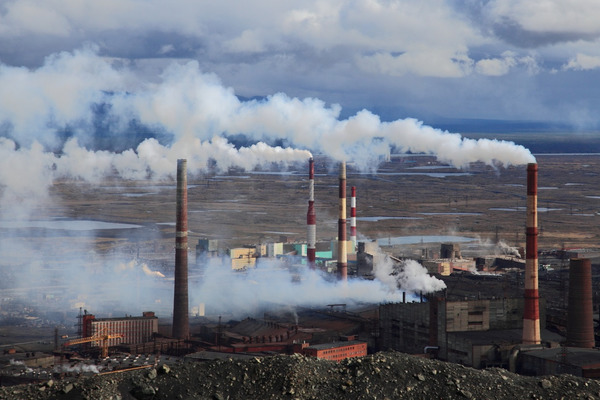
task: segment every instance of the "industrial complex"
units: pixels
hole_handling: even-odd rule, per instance
[[[163,279],[153,286],[129,287],[140,298],[143,291],[168,292],[172,300],[172,309],[166,309],[163,303],[155,300],[154,309],[105,316],[93,309],[78,308],[76,315],[52,311],[68,324],[55,324],[53,337],[47,340],[41,350],[32,350],[18,342],[2,342],[0,357],[0,385],[10,385],[76,373],[104,373],[178,362],[199,362],[216,358],[261,357],[277,353],[302,355],[338,361],[387,349],[479,368],[498,367],[529,375],[567,373],[590,378],[600,378],[600,352],[596,349],[598,304],[596,250],[562,248],[557,251],[539,250],[538,164],[528,164],[519,188],[522,213],[513,213],[514,224],[525,228],[510,247],[497,238],[482,245],[454,236],[397,244],[391,237],[372,240],[362,233],[357,205],[361,189],[351,182],[349,240],[347,236],[347,162],[336,164],[338,204],[336,237],[330,235],[334,212],[319,208],[320,190],[313,157],[309,161],[302,187],[297,189],[309,203],[302,234],[277,232],[278,239],[256,237],[256,243],[241,245],[223,245],[228,240],[195,233],[199,228],[189,226],[187,160],[179,159],[176,166],[175,215],[174,234],[170,238],[174,253],[167,251],[174,267],[152,272]],[[197,282],[205,282],[215,264],[230,277],[247,277],[246,287],[264,290],[254,282],[258,270],[267,282],[270,276],[285,271],[290,290],[314,288],[316,293],[297,303],[262,299],[251,314],[229,309],[211,299],[198,301]],[[3,290],[0,311],[7,326],[10,316],[16,320],[15,329],[27,329],[17,305],[18,290]],[[388,291],[377,299],[359,294],[364,283],[368,293],[385,283]],[[470,195],[460,193],[447,203],[463,201],[467,207]],[[339,289],[343,296],[319,297],[329,288]],[[242,300],[250,304],[259,295]],[[54,325],[47,315],[46,327]],[[49,294],[42,301],[53,301]]]

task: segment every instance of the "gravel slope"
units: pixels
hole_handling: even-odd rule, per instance
[[[217,400],[236,399],[480,399],[600,399],[600,382],[566,375],[535,378],[516,375],[502,369],[475,370],[458,365],[425,359],[400,353],[381,352],[374,355],[336,363],[297,355],[289,356],[277,356],[240,361],[227,360],[202,363],[187,363],[170,367],[166,366],[141,370],[28,385],[0,388],[0,399],[213,399]]]

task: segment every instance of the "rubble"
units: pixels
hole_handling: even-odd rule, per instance
[[[296,355],[288,356],[283,355],[239,361],[231,359],[199,363],[189,363],[103,375],[55,380],[44,383],[0,388],[0,399],[92,399],[96,400],[159,399],[210,399],[214,400],[243,399],[451,399],[600,399],[600,382],[570,375],[535,377],[520,376],[499,368],[477,370],[458,365],[395,352],[381,352],[370,356],[345,360],[339,363]]]

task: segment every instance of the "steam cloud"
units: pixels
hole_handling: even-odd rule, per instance
[[[311,148],[339,160],[355,161],[362,168],[372,167],[392,150],[430,153],[459,168],[476,161],[499,165],[521,164],[535,161],[529,150],[510,142],[483,139],[473,140],[431,128],[411,118],[383,123],[378,117],[365,109],[347,120],[338,120],[341,109],[338,105],[327,107],[322,100],[290,98],[281,92],[262,100],[242,101],[214,75],[200,72],[197,62],[173,64],[165,69],[157,82],[137,78],[127,67],[97,55],[94,47],[88,47],[71,53],[50,55],[42,67],[37,70],[0,66],[0,135],[5,137],[2,143],[2,153],[12,153],[12,158],[36,156],[37,163],[25,171],[45,179],[67,176],[90,180],[115,172],[126,178],[171,176],[175,158],[188,158],[188,171],[193,173],[202,170],[212,158],[219,167],[240,166],[246,168],[272,162],[293,162],[308,159]],[[242,134],[252,145],[235,148],[226,138]],[[0,184],[12,187],[14,183],[3,173]]]
[[[211,166],[223,170],[233,166],[248,169],[272,163],[287,164],[306,161],[314,150],[337,160],[353,161],[361,169],[373,168],[392,151],[429,153],[459,168],[478,161],[496,166],[527,163],[536,161],[528,150],[511,142],[482,139],[473,140],[426,126],[412,118],[383,123],[378,116],[366,110],[344,120],[339,119],[341,108],[313,98],[299,99],[278,93],[261,100],[242,101],[214,75],[201,72],[196,62],[170,65],[155,80],[135,76],[122,62],[99,57],[94,46],[49,56],[42,67],[34,70],[0,65],[0,220],[31,219],[33,209],[48,200],[48,189],[58,178],[72,178],[94,183],[115,174],[127,179],[161,179],[173,176],[177,158],[186,158],[189,173],[196,174]],[[288,285],[290,273],[269,267],[269,280],[260,278],[264,268],[249,272],[244,282],[231,281],[230,270],[208,275],[201,292],[207,293],[212,281],[219,289],[225,305],[233,296],[223,296],[221,288],[254,285],[253,293],[265,293],[264,298],[256,299],[246,291],[239,290],[235,302],[240,305],[271,301],[296,303],[297,299],[322,303],[324,292],[329,298],[353,298],[366,301],[399,301],[397,283],[400,278],[402,290],[419,291],[439,287],[439,282],[428,280],[416,266],[408,263],[393,277],[386,263],[382,263],[375,282],[355,281],[346,286],[329,284],[314,273],[303,276],[302,285]],[[77,288],[91,296],[80,300],[84,304],[90,304],[98,282],[103,281],[121,296],[127,292],[137,304],[151,305],[159,301],[138,288],[156,285],[160,273],[147,266],[114,260],[114,264],[81,267],[79,258],[61,271],[45,271],[48,280],[60,282],[85,282]],[[53,248],[30,249],[21,240],[4,240],[0,245],[1,254],[30,255],[32,260],[41,260],[49,254],[60,254]],[[25,260],[22,285],[43,271],[39,263]],[[133,291],[123,282],[138,282]],[[227,284],[217,285],[219,279],[229,279]],[[81,248],[79,253],[88,255],[89,249]]]
[[[190,293],[192,305],[205,303],[207,314],[226,313],[236,318],[242,318],[272,306],[287,307],[308,307],[334,303],[355,304],[366,303],[395,302],[402,301],[402,291],[415,298],[419,292],[428,293],[446,288],[444,282],[428,274],[426,269],[415,261],[409,260],[398,267],[382,253],[376,256],[374,264],[375,280],[351,279],[345,283],[329,281],[317,271],[306,269],[297,270],[298,276],[295,280],[290,272],[280,261],[272,259],[259,259],[256,269],[250,269],[244,274],[232,271],[225,260],[214,259],[208,264],[204,278],[201,282],[191,287]]]

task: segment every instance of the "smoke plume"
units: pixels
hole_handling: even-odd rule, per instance
[[[415,298],[420,293],[428,293],[446,288],[444,282],[428,274],[426,269],[415,261],[409,260],[399,265],[381,252],[374,256],[374,280],[351,279],[346,282],[332,281],[320,271],[307,268],[289,270],[281,260],[260,258],[256,268],[250,269],[242,273],[232,271],[227,259],[208,259],[203,279],[190,286],[190,297],[192,305],[205,304],[207,314],[227,313],[238,319],[255,314],[276,304],[279,308],[322,306],[326,304],[344,303],[350,306],[361,303],[402,302],[402,291]]]
[[[135,75],[123,62],[100,57],[94,47],[51,55],[39,69],[0,66],[0,220],[30,220],[34,211],[51,207],[48,190],[57,179],[68,178],[96,184],[109,175],[125,178],[159,180],[173,177],[177,158],[186,158],[189,174],[199,174],[210,168],[225,170],[231,167],[250,169],[275,163],[284,168],[289,164],[305,162],[314,151],[338,160],[353,161],[356,167],[366,170],[372,169],[391,152],[420,152],[434,155],[443,161],[462,168],[475,161],[497,166],[534,162],[534,158],[528,150],[511,142],[482,139],[473,140],[427,126],[411,117],[386,123],[366,109],[347,119],[340,119],[341,108],[313,98],[297,99],[278,92],[260,100],[242,101],[213,74],[202,72],[197,62],[174,63],[152,78]],[[169,297],[172,289],[153,267],[129,263],[125,256],[109,260],[88,262],[94,249],[70,241],[69,248],[57,249],[53,243],[35,248],[19,238],[10,238],[0,242],[0,250],[3,255],[17,254],[19,268],[27,273],[17,274],[18,284],[33,291],[31,277],[50,282],[78,282],[64,291],[70,303],[110,308],[115,306],[100,303],[118,298],[124,308],[136,304],[153,308]],[[219,304],[244,308],[264,301],[308,305],[332,300],[354,298],[358,301],[398,301],[398,282],[405,291],[428,290],[433,282],[421,279],[419,284],[410,283],[424,272],[408,262],[395,277],[382,265],[374,282],[357,281],[342,285],[329,283],[314,273],[305,273],[298,284],[291,284],[289,272],[268,264],[248,272],[243,280],[220,267],[207,276],[198,293],[211,293]],[[61,268],[46,269],[43,260],[51,257],[61,258]],[[209,302],[199,296],[193,302]]]
[[[2,150],[19,154],[36,153],[38,161],[35,172],[46,179],[67,176],[93,180],[110,173],[117,173],[126,178],[161,177],[170,174],[176,158],[187,158],[190,173],[201,171],[211,159],[224,169],[234,165],[249,168],[271,162],[293,162],[308,159],[310,150],[323,153],[337,160],[348,160],[363,168],[375,167],[380,158],[394,151],[422,152],[435,155],[441,160],[458,167],[477,161],[498,165],[522,164],[534,161],[531,153],[521,146],[505,141],[468,139],[432,128],[410,118],[384,123],[378,117],[365,109],[347,120],[339,120],[341,108],[313,98],[299,99],[277,93],[260,100],[242,101],[214,75],[200,71],[197,62],[170,65],[155,81],[137,77],[124,65],[98,56],[94,47],[90,46],[72,53],[61,53],[48,57],[44,65],[34,70],[5,66],[0,67],[0,135],[11,140],[4,140]],[[225,139],[237,135],[243,135],[249,144],[238,149]],[[9,186],[13,183],[3,175],[0,184]]]

